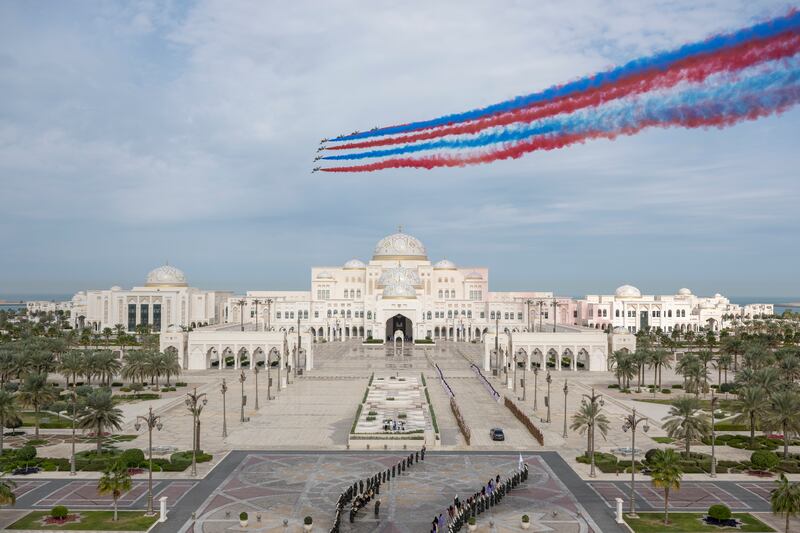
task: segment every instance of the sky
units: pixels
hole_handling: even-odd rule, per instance
[[[339,265],[352,258],[369,260],[375,243],[400,225],[424,243],[432,260],[447,258],[459,265],[489,267],[491,290],[546,290],[565,295],[607,294],[626,282],[655,295],[689,287],[696,294],[800,296],[800,109],[722,130],[650,130],[636,136],[598,141],[514,160],[466,168],[327,175],[309,173],[320,138],[471,109],[568,81],[642,56],[787,13],[792,2],[753,0],[409,1],[276,1],[200,0],[192,2],[2,1],[0,10],[0,295],[66,293],[92,288],[141,285],[148,271],[167,261],[185,271],[191,286],[239,291],[260,289],[309,290],[311,265]]]

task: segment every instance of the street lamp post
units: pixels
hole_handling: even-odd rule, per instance
[[[225,378],[223,378],[221,386],[220,391],[222,395],[223,405],[223,420],[222,437],[225,438],[227,437],[227,433],[226,410],[226,394],[228,389]]]
[[[75,426],[77,410],[77,394],[73,387],[71,390],[66,390],[62,392],[62,395],[69,396],[72,404],[72,417],[71,415],[72,425],[71,453],[70,462],[70,476],[76,476],[76,459],[75,455],[76,435],[76,424]],[[1,432],[4,428],[0,428]]]
[[[255,331],[258,331],[258,305],[262,303],[262,301],[256,298],[253,302],[255,306]]]
[[[531,299],[526,299],[524,303],[525,303],[526,307],[527,329],[529,331],[531,331],[531,316],[530,309],[531,305],[535,302]]]
[[[496,317],[495,340],[495,375],[499,376],[499,314],[497,314]]]
[[[716,469],[715,446],[715,420],[714,415],[716,403],[718,402],[718,397],[714,393],[714,389],[712,389],[711,406],[711,470],[710,477],[715,478],[716,476]]]
[[[146,516],[152,516],[155,514],[153,508],[152,479],[152,471],[153,467],[152,458],[152,432],[155,427],[159,432],[163,426],[160,420],[160,416],[154,415],[152,407],[150,407],[147,416],[137,416],[134,427],[138,433],[143,423],[147,426],[148,432],[148,450],[149,458],[147,511]]]
[[[539,367],[534,367],[533,374],[534,372],[534,407],[533,405],[534,413],[537,409],[538,405],[538,379]]]
[[[258,385],[258,379],[259,369],[257,365],[255,365],[253,369],[254,376],[255,392],[255,396],[254,409],[257,410],[259,409]]]
[[[559,305],[558,301],[554,298],[552,304],[554,317],[553,318],[553,332],[555,333],[557,329],[556,324],[557,326],[557,312]]]
[[[198,447],[198,434],[199,418],[204,406],[207,404],[207,398],[205,393],[198,394],[195,386],[192,393],[187,393],[187,397],[185,401],[187,407],[193,416],[193,431],[192,467],[191,474],[193,477],[197,475],[196,464],[196,455]]]
[[[566,379],[563,387],[564,397],[564,417],[563,438],[568,438],[567,427],[567,408],[568,386]]]
[[[528,361],[528,360],[527,356],[524,360],[522,379],[523,395],[522,400],[525,401],[526,399],[526,389],[527,387],[526,376]]]
[[[273,299],[272,298],[268,298],[263,302],[266,304],[267,308],[267,319],[266,330],[269,331],[271,330],[271,304],[273,303]]]
[[[239,379],[241,386],[241,405],[240,418],[240,422],[245,423],[245,418],[244,414],[245,412],[245,404],[246,400],[244,392],[244,384],[246,380],[246,375],[242,369]]]
[[[297,345],[295,353],[294,370],[294,377],[297,378],[297,368],[299,361],[301,347],[300,318],[300,312],[298,309],[297,326]]]
[[[538,300],[537,305],[538,303],[539,311],[539,332],[542,332],[543,330],[542,320],[543,316],[543,307],[545,303],[543,300]]]
[[[517,388],[517,384],[516,375],[518,363],[517,360],[517,356],[516,352],[513,356],[514,369],[513,370],[513,379],[514,383],[513,388],[514,393],[516,394]]]
[[[649,427],[646,417],[637,417],[636,409],[633,409],[632,414],[624,417],[623,431],[626,432],[630,429],[632,430],[631,453],[631,466],[632,470],[631,475],[631,485],[630,508],[629,517],[634,518],[638,517],[635,511],[635,439],[636,429],[639,423],[644,422],[643,429],[644,432],[649,432]]]
[[[547,417],[546,422],[549,423],[551,422],[551,407],[550,388],[552,380],[549,370],[546,377],[547,389],[547,396],[546,400],[547,408]]]
[[[270,356],[271,350],[267,353],[266,360],[266,365],[268,373],[268,395],[267,400],[269,401],[272,399],[271,394],[271,367]]]
[[[247,302],[244,298],[237,300],[237,305],[239,305],[240,309],[240,327],[241,331],[244,331],[244,325],[243,327],[244,318],[243,309]]]

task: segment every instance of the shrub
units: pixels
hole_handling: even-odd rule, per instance
[[[653,461],[655,454],[660,450],[656,448],[650,448],[645,454],[645,462],[649,463]]]
[[[765,450],[757,450],[752,453],[750,461],[755,468],[762,470],[768,470],[777,466],[779,462],[779,458],[775,454]]]
[[[671,389],[666,388],[662,388],[664,389],[661,389],[661,393],[664,394],[671,394]]]
[[[777,468],[787,473],[793,473],[795,474],[800,473],[800,465],[795,461],[786,461],[780,460]]]
[[[670,388],[675,389],[683,389],[683,385],[681,384],[674,384],[670,386],[672,387]]]
[[[126,386],[119,388],[120,392],[124,392],[126,393],[131,392],[131,388]]]
[[[723,504],[715,504],[710,506],[707,513],[710,518],[720,521],[727,520],[731,518],[732,514],[730,508]]]
[[[402,419],[406,419],[407,418],[407,414],[405,413],[400,413],[398,416],[398,418]]]
[[[189,385],[185,382],[176,382],[175,385],[177,387],[185,387]]]
[[[521,520],[524,523],[528,523],[530,520],[529,516],[527,514],[523,514]]]
[[[248,515],[247,512],[241,512],[239,515],[239,519],[242,521],[246,521],[248,519]]]
[[[620,388],[619,384],[611,384],[607,386],[609,387],[607,388],[612,389],[618,389]]]
[[[476,523],[476,519],[474,516],[470,516],[468,519],[468,524],[471,525],[475,525]]]
[[[57,505],[51,509],[50,514],[52,518],[57,519],[63,519],[67,517],[69,513],[68,508],[62,505]]]
[[[18,450],[16,456],[17,460],[22,461],[30,461],[36,458],[37,452],[35,447],[30,445],[25,445]]]
[[[377,416],[377,411],[371,410],[368,412],[368,416]]]
[[[374,416],[367,416],[366,419],[367,422],[370,422],[375,420],[377,418]]]
[[[121,455],[119,460],[127,467],[136,467],[145,461],[145,455],[143,450],[136,448],[132,448],[124,451]]]
[[[122,387],[123,385],[123,383],[119,382],[112,382],[112,387]]]
[[[724,383],[719,387],[719,391],[723,393],[732,392],[736,392],[738,386],[734,383]]]
[[[307,525],[311,525],[313,522],[313,520],[311,516],[308,516],[304,517],[304,524]]]

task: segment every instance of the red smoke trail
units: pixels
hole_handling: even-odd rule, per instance
[[[474,134],[491,127],[530,122],[553,115],[573,112],[579,109],[597,106],[622,97],[675,86],[681,82],[701,82],[714,73],[736,71],[763,62],[790,57],[800,52],[800,34],[788,32],[769,39],[748,42],[712,55],[690,57],[677,63],[666,71],[645,73],[624,80],[614,85],[591,90],[584,93],[525,108],[479,120],[423,131],[416,134],[331,146],[327,150],[339,150],[358,149],[409,143],[451,135]]]
[[[694,108],[686,107],[676,109],[675,113],[678,117],[667,122],[656,120],[645,121],[633,127],[609,131],[598,131],[570,134],[542,136],[508,146],[498,150],[488,151],[469,156],[450,156],[446,155],[417,158],[398,158],[362,165],[320,169],[325,172],[368,172],[394,168],[414,168],[431,169],[439,167],[463,167],[469,165],[481,164],[508,159],[517,159],[530,152],[554,150],[596,139],[614,139],[619,136],[629,136],[651,127],[660,127],[664,128],[679,126],[690,128],[713,127],[722,128],[747,120],[752,120],[773,114],[778,114],[800,101],[800,87],[793,87],[769,92],[780,99],[780,105],[764,108],[756,96],[742,98],[741,101],[750,109],[745,113],[722,114],[721,104],[708,104]],[[717,115],[709,117],[712,112]]]

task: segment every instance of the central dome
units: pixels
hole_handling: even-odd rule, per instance
[[[625,298],[637,298],[641,297],[641,293],[639,289],[631,285],[622,285],[616,289],[615,294],[616,297]]]
[[[373,260],[390,259],[406,259],[427,260],[427,253],[423,244],[416,238],[410,235],[399,232],[385,237],[378,242],[374,249],[373,256]]]
[[[400,284],[409,285],[412,287],[419,287],[423,284],[421,278],[415,270],[398,266],[384,270],[377,282],[378,286],[382,286],[386,287]]]
[[[185,274],[179,269],[173,266],[166,264],[155,269],[149,272],[145,286],[148,287],[184,287],[188,286]]]

